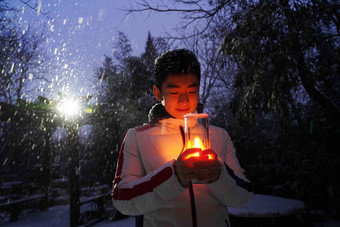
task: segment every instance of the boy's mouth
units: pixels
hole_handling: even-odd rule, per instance
[[[189,111],[189,108],[184,108],[186,109],[175,109],[179,112],[185,112]]]

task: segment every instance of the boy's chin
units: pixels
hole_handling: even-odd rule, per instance
[[[172,117],[176,119],[184,119],[184,116],[186,113],[185,114],[175,113],[170,114],[171,113],[169,113]]]
[[[184,115],[180,116],[178,115],[173,117],[177,119],[182,119],[183,120],[184,119]]]
[[[180,114],[179,114],[174,118],[179,119],[180,119],[184,120],[184,116],[189,113],[182,113]]]
[[[184,119],[184,117],[185,115],[190,113],[190,111],[172,111],[172,113],[167,112],[171,115],[171,116],[177,119]]]

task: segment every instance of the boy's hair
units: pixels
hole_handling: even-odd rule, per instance
[[[158,57],[155,61],[154,69],[155,79],[155,85],[161,90],[162,83],[166,80],[168,75],[173,74],[185,74],[192,73],[197,76],[198,81],[200,81],[200,64],[197,59],[194,53],[186,49],[175,49],[177,50],[172,50],[165,52]]]

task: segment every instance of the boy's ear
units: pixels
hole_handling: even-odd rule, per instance
[[[159,89],[156,85],[153,85],[153,91],[155,96],[157,100],[158,101],[162,101],[162,97],[161,93]]]

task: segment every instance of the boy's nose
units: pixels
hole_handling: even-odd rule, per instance
[[[182,103],[189,102],[189,101],[188,97],[186,93],[180,93],[179,99],[179,103]]]

